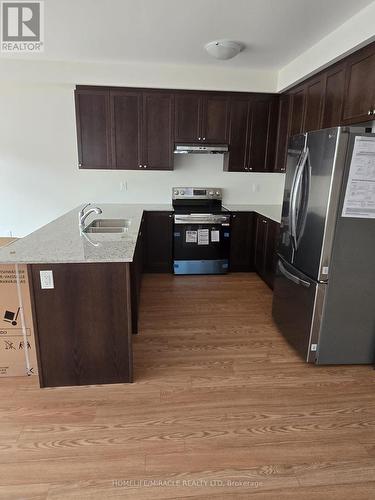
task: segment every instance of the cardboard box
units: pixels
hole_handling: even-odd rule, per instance
[[[27,271],[26,265],[18,265],[19,272],[20,290],[21,301],[19,297],[17,286],[16,269],[16,265],[10,265],[0,264],[0,377],[37,375],[37,366],[35,342],[32,318],[32,312]],[[8,238],[0,238],[0,245],[9,244],[12,240]],[[24,324],[25,328],[23,328],[22,313],[24,318]]]

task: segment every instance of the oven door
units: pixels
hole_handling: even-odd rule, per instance
[[[228,270],[229,259],[230,227],[230,217],[226,215],[194,214],[187,215],[174,215],[174,274],[225,274]]]

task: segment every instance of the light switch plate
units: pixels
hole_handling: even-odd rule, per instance
[[[54,289],[54,283],[53,274],[52,270],[42,270],[44,271],[40,271],[40,276],[41,288],[44,289]]]

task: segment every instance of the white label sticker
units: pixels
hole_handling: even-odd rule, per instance
[[[211,242],[219,242],[220,240],[220,231],[218,230],[212,230],[211,233]]]
[[[317,344],[311,344],[311,351],[317,351]]]
[[[186,243],[197,243],[197,231],[195,231],[187,230],[185,233],[185,239]]]
[[[198,232],[198,245],[208,245],[209,243],[209,229],[199,229]]]
[[[329,270],[328,266],[323,266],[322,269],[322,274],[328,275],[326,274],[328,274],[328,270]]]
[[[370,137],[356,136],[355,141],[346,190],[342,215],[343,217],[364,218],[375,218],[375,137]]]
[[[44,271],[40,271],[40,276],[41,288],[44,289],[54,289],[54,283],[53,274],[52,270],[42,270]]]

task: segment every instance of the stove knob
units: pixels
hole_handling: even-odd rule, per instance
[[[176,196],[179,195],[179,191],[177,190],[175,190],[174,192],[174,196],[175,194]]]
[[[184,195],[185,193],[185,191],[184,190],[180,190],[180,195]]]
[[[212,192],[211,190],[209,193],[209,196],[213,196],[214,194],[213,190]]]
[[[220,196],[220,191],[216,191],[216,195],[219,196]]]

